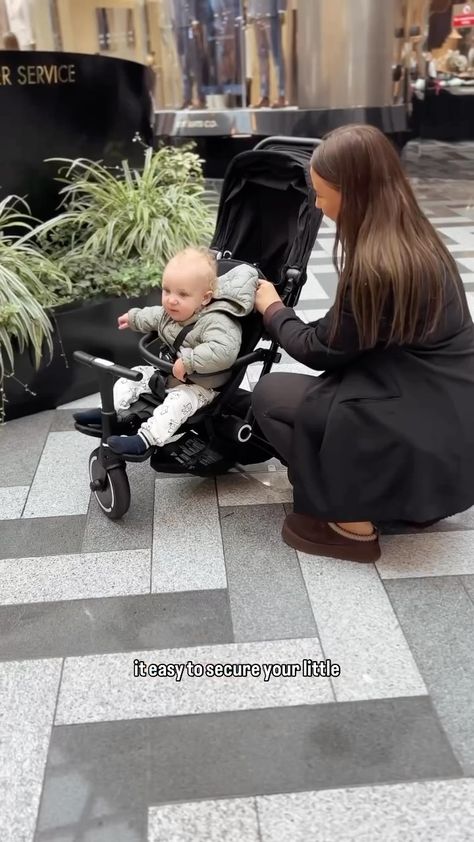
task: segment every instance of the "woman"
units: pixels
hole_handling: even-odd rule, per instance
[[[322,320],[305,325],[291,309],[284,306],[271,283],[262,282],[257,293],[257,308],[263,315],[267,330],[294,359],[324,374],[318,376],[270,373],[257,384],[252,401],[257,422],[288,468],[294,488],[294,513],[286,516],[282,535],[287,544],[306,553],[358,561],[373,561],[381,556],[376,523],[392,520],[410,521],[422,526],[470,507],[474,502],[474,328],[456,263],[419,207],[394,149],[381,132],[370,126],[346,126],[331,132],[313,153],[310,176],[316,193],[316,206],[337,223],[334,259],[339,278],[335,304]]]

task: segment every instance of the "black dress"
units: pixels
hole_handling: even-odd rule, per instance
[[[349,305],[345,304],[337,336],[329,348],[333,309],[322,319],[308,325],[302,322],[291,309],[273,304],[264,315],[267,330],[293,358],[309,367],[325,373],[315,378],[306,378],[303,393],[293,409],[291,452],[287,458],[294,487],[294,507],[296,512],[332,521],[384,521],[395,520],[424,521],[448,516],[464,510],[474,504],[474,326],[468,308],[464,289],[459,279],[447,285],[445,305],[441,321],[434,334],[422,343],[402,346],[386,345],[390,316],[381,326],[379,343],[371,350],[359,351],[356,324]],[[255,407],[258,422],[263,398],[271,394],[272,377],[284,376],[269,374],[257,385]],[[278,402],[282,405],[281,383],[280,379]]]

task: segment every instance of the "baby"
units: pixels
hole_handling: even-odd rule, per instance
[[[185,326],[193,325],[184,337],[173,366],[173,374],[166,379],[166,398],[154,411],[152,416],[140,426],[137,436],[110,436],[106,442],[115,453],[143,455],[149,447],[162,446],[171,439],[182,424],[200,408],[210,403],[217,394],[215,387],[222,384],[222,378],[216,374],[231,367],[237,358],[240,350],[242,329],[236,318],[241,318],[253,310],[258,279],[257,270],[246,264],[238,265],[218,279],[216,262],[211,252],[204,248],[189,247],[175,255],[165,267],[162,283],[162,305],[130,310],[118,318],[118,329],[130,329],[144,333],[155,331],[163,342],[172,347]],[[136,366],[144,374],[143,379],[137,383],[121,378],[114,385],[114,404],[117,411],[127,410],[144,392],[150,392],[148,385],[155,370],[152,366]],[[94,423],[90,412],[75,414],[75,419],[81,423]],[[197,382],[193,383],[193,374],[206,375]]]

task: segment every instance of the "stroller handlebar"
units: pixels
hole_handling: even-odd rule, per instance
[[[148,347],[157,337],[156,332],[150,332],[143,336],[142,337],[139,342],[139,349],[141,356],[165,374],[172,374],[173,364],[157,356],[150,351]]]
[[[156,338],[157,334],[153,332],[147,334],[142,337],[139,343],[139,349],[142,356],[149,362],[165,374],[172,374],[173,364],[156,356],[150,351],[148,347]],[[226,376],[242,367],[254,363],[265,360],[266,356],[266,350],[262,348],[258,348],[252,352],[237,359],[231,369],[225,371],[213,373],[213,376],[217,374]],[[193,372],[192,381],[198,384],[200,380],[208,380],[210,375],[206,374],[200,375]]]
[[[149,362],[163,373],[168,375],[172,374],[173,368],[173,364],[157,356],[150,351],[148,347],[155,340],[157,336],[156,332],[151,332],[142,337],[139,343],[139,350],[143,358]],[[208,380],[209,375],[192,374],[192,382],[199,383],[200,380]]]
[[[137,382],[143,378],[143,374],[141,372],[132,370],[123,366],[115,364],[111,361],[99,357],[95,357],[85,352],[77,350],[73,352],[73,356],[76,361],[89,366],[99,368],[105,370],[110,373],[123,378]]]

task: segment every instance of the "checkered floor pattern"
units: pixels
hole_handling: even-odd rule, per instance
[[[474,508],[424,532],[382,536],[382,560],[363,566],[311,557],[293,551],[280,541],[281,524],[292,497],[286,473],[276,460],[212,480],[156,475],[145,465],[130,465],[132,507],[121,523],[106,521],[90,496],[86,473],[91,441],[72,430],[74,406],[95,406],[97,395],[57,409],[7,423],[0,431],[0,842],[215,842],[361,842],[465,842],[474,838]],[[470,302],[474,310],[474,182],[458,175],[473,170],[474,147],[411,146],[404,155],[420,201],[458,263]],[[334,298],[336,279],[331,260],[335,225],[325,220],[309,265],[311,271],[298,308],[303,319],[313,320],[325,312]],[[305,371],[284,354],[278,370]],[[260,369],[250,368],[245,387],[252,389]]]

